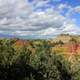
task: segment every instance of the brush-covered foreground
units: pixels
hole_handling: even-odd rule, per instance
[[[52,40],[28,40],[12,39],[0,39],[0,80],[80,80],[80,43],[77,38],[73,37],[70,36],[70,39],[65,41],[65,39],[61,39],[65,36],[61,35],[58,39],[58,41]],[[69,35],[68,36],[69,38]]]

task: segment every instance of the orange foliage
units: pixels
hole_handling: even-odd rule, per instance
[[[76,53],[80,51],[80,44],[74,43],[69,43],[62,46],[62,47],[67,49],[67,52],[73,54],[78,54]]]

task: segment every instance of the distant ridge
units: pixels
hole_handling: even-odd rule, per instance
[[[80,35],[75,35],[65,34],[61,34],[59,35],[54,39],[51,41],[55,42],[62,41],[65,43],[69,42],[73,37],[75,40],[80,42]]]
[[[46,38],[43,36],[39,37],[41,36],[35,36],[37,35],[33,36],[27,35],[25,37],[23,36],[19,36],[7,34],[1,34],[0,32],[0,38],[15,38],[29,40],[34,40],[32,39],[36,40],[34,39],[40,39],[49,40],[49,39],[53,41],[57,41],[61,40],[64,41],[72,39],[70,38],[75,38],[80,39],[80,35],[76,35],[68,34],[63,34],[57,35],[53,35],[53,37],[50,35],[45,36],[48,38]]]
[[[4,34],[0,34],[0,38],[15,38],[15,36]]]

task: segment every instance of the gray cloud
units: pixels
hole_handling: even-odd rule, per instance
[[[72,26],[75,30],[74,23],[72,21],[68,21],[67,23],[67,18],[61,15],[59,11],[55,10],[56,9],[49,8],[42,12],[38,12],[34,11],[35,8],[40,6],[44,6],[44,4],[48,5],[46,4],[50,1],[49,0],[43,1],[45,0],[37,0],[33,1],[32,5],[31,3],[30,3],[26,0],[0,0],[0,33],[7,34],[15,35],[19,36],[36,35],[40,36],[45,35],[45,36],[50,35],[56,35],[61,33],[64,32],[72,31],[74,29],[72,29],[68,27],[69,26]],[[65,22],[67,24],[65,25]],[[38,3],[39,5],[36,4]],[[35,3],[35,7],[34,5]],[[72,23],[69,23],[70,22]],[[69,25],[67,26],[66,25]],[[77,30],[76,31],[77,33]]]
[[[49,11],[45,12],[44,12],[40,14],[39,12],[39,14],[34,12],[35,13],[32,13],[29,17],[25,19],[20,17],[12,18],[7,19],[9,18],[5,18],[1,19],[0,24],[0,28],[3,30],[8,30],[6,29],[11,30],[15,30],[30,31],[36,31],[48,28],[48,27],[59,28],[61,27],[65,18],[55,11],[54,11],[50,13],[50,10],[48,14],[48,12]]]

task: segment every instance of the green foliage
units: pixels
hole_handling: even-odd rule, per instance
[[[16,42],[16,39],[11,40],[9,39],[1,39],[0,42],[0,80],[80,80],[80,68],[79,57],[75,62],[75,64],[70,64],[68,60],[64,59],[63,55],[58,55],[54,53],[51,53],[50,48],[51,50],[51,46],[48,41],[42,40],[36,40],[32,41],[32,42],[31,46],[36,50],[35,54],[32,54],[32,51],[27,47],[29,46],[24,46],[20,49],[22,50],[16,49],[16,51],[12,45]],[[60,40],[60,44],[64,44],[61,42]],[[36,45],[36,41],[38,42]]]

